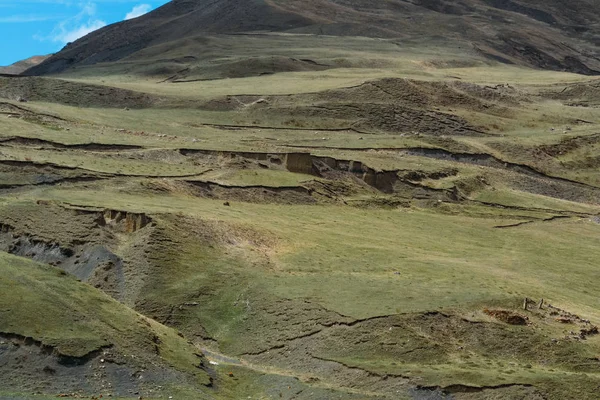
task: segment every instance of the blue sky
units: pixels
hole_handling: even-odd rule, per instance
[[[103,26],[137,16],[141,15],[168,2],[168,0],[0,0],[0,66],[7,65],[34,55],[43,55],[56,52],[62,48],[65,44]]]

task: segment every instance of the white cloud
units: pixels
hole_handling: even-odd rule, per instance
[[[107,25],[106,22],[95,17],[97,11],[95,3],[89,1],[85,3],[79,3],[78,5],[80,9],[79,13],[72,17],[62,21],[56,25],[48,37],[42,37],[36,36],[37,39],[46,40],[50,40],[55,42],[59,42],[63,44],[74,41],[90,33]]]
[[[82,37],[107,25],[106,22],[99,20],[93,20],[70,29],[65,29],[54,35],[51,40],[64,43],[73,42]]]
[[[147,4],[141,4],[133,7],[133,8],[130,12],[126,14],[125,19],[126,20],[127,20],[139,17],[147,13],[152,9],[151,5]]]

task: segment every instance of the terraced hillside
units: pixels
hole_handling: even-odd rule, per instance
[[[75,68],[55,77],[0,77],[0,397],[12,399],[83,398],[241,399],[596,399],[600,383],[600,334],[598,261],[600,253],[600,124],[598,80],[588,76],[491,62],[486,55],[436,42],[425,48],[417,41],[394,42],[372,38],[311,35],[301,19],[295,32],[191,38],[188,47],[174,48],[159,43],[122,60]],[[470,11],[466,2],[385,2],[385,9],[417,7],[455,17]],[[166,66],[178,57],[198,57],[188,71],[154,68],[162,62],[148,63],[148,54],[162,54]],[[522,2],[487,2],[485,7],[512,8],[511,13],[550,18]],[[291,15],[297,2],[253,2],[278,6],[278,15]],[[178,1],[135,24],[194,3]],[[567,11],[554,24],[566,24]],[[220,50],[222,59],[210,64]],[[542,8],[556,10],[549,1]]]

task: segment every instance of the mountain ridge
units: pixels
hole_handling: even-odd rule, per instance
[[[463,0],[456,2],[441,0],[387,0],[373,4],[363,0],[254,0],[247,2],[236,0],[175,0],[143,16],[105,27],[69,44],[62,50],[44,62],[25,71],[29,75],[42,75],[62,72],[72,67],[121,60],[147,47],[203,34],[225,34],[255,32],[281,32],[341,36],[362,36],[392,39],[437,36],[470,43],[488,57],[505,62],[545,69],[560,70],[591,75],[600,74],[600,53],[597,48],[594,25],[600,21],[600,5],[588,0],[577,0],[566,9],[556,0],[538,4],[531,0]]]
[[[20,74],[30,68],[39,64],[44,61],[52,55],[46,55],[44,56],[33,56],[28,58],[24,60],[21,60],[12,64],[8,66],[0,67],[0,74],[12,74],[16,75]]]

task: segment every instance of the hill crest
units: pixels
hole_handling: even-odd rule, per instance
[[[571,2],[567,10],[559,0],[537,2],[530,0],[389,0],[374,2],[363,0],[254,0],[250,1],[228,0],[217,1],[201,0],[175,0],[144,16],[105,27],[69,44],[62,50],[42,63],[29,69],[26,73],[30,75],[42,75],[62,72],[72,67],[120,61],[143,49],[163,43],[174,42],[199,35],[236,34],[255,32],[280,32],[340,36],[361,36],[394,39],[441,37],[471,44],[474,49],[495,60],[545,69],[560,70],[591,75],[600,73],[600,53],[597,49],[594,24],[600,21],[600,4],[589,0],[578,0]]]

